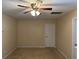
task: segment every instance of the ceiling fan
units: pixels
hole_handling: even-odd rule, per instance
[[[31,3],[27,1],[23,0],[19,0],[24,2],[27,3],[31,4],[30,5],[30,6],[18,5],[16,6],[22,7],[26,9],[30,8],[31,10],[24,12],[24,14],[29,13],[30,12],[33,16],[37,16],[41,14],[39,11],[42,10],[47,10],[52,11],[52,8],[41,8],[41,6],[43,3],[43,1],[41,0],[36,0],[36,1]],[[53,12],[50,14],[58,14],[62,12],[60,12]]]

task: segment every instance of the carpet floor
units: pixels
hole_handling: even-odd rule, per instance
[[[9,55],[6,59],[66,59],[60,54],[58,53],[60,52],[56,52],[58,51],[54,48],[17,48],[13,53]]]

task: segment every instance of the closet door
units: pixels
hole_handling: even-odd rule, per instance
[[[55,24],[45,24],[45,32],[44,37],[45,35],[44,39],[45,37],[45,47],[55,47]]]

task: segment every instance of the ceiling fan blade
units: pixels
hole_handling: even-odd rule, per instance
[[[24,14],[31,12],[33,10],[28,11],[24,12]]]
[[[70,5],[69,3],[68,4],[67,3],[63,3],[61,4],[61,3],[54,3],[54,4],[42,4],[41,6],[67,6]],[[71,5],[72,5],[72,4]]]
[[[20,5],[16,5],[20,7],[30,8],[31,7]]]
[[[52,8],[39,8],[42,10],[52,10]]]
[[[64,12],[51,12],[51,14],[62,14]]]

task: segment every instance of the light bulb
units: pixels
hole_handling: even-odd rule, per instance
[[[36,11],[36,14],[37,16],[40,15],[40,12]]]
[[[33,10],[32,12],[31,10],[31,15],[34,16],[35,16],[35,10]]]

